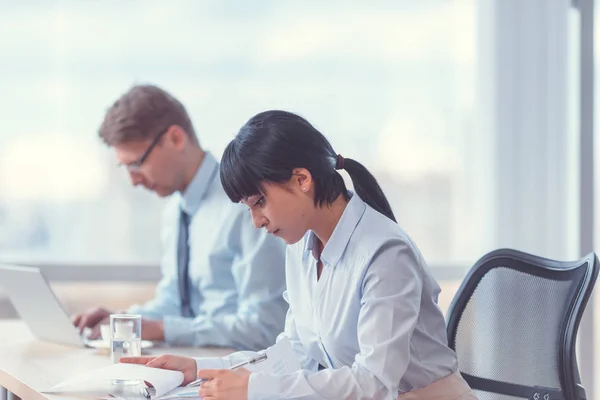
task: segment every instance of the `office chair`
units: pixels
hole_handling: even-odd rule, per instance
[[[583,400],[587,398],[581,383],[577,364],[575,344],[579,323],[598,276],[599,263],[596,254],[591,253],[576,262],[559,262],[508,249],[500,249],[485,255],[472,267],[455,296],[448,311],[447,333],[450,347],[457,352],[459,370],[480,400]]]

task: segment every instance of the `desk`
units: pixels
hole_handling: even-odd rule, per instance
[[[110,359],[107,353],[96,349],[76,348],[38,340],[32,336],[25,324],[19,320],[0,320],[0,386],[24,400],[81,400],[85,398],[77,395],[58,395],[42,394],[39,390],[44,390],[61,381],[80,372],[103,367],[110,364]],[[232,350],[220,348],[167,348],[155,347],[143,353],[150,355],[156,355],[165,353],[190,356],[223,356],[229,354]]]

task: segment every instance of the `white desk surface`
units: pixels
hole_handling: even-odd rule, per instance
[[[21,320],[0,320],[0,385],[24,400],[81,400],[87,398],[79,395],[57,395],[43,394],[39,392],[65,379],[83,371],[99,368],[110,364],[110,359],[107,351],[66,346],[38,340],[32,336],[26,325]],[[223,356],[229,354],[232,350],[221,348],[173,348],[155,347],[144,351],[144,355],[173,354],[191,356]]]

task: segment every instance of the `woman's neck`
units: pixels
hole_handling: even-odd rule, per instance
[[[348,203],[344,195],[340,194],[334,201],[332,204],[318,207],[311,229],[315,234],[322,244],[319,248],[319,255],[329,240],[343,213]]]

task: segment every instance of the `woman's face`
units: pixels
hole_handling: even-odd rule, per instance
[[[295,169],[291,179],[285,183],[263,183],[264,193],[252,196],[241,201],[250,209],[255,228],[264,228],[270,233],[281,238],[288,244],[293,244],[299,241],[310,228],[312,220],[315,214],[314,195],[311,173],[304,169]]]

